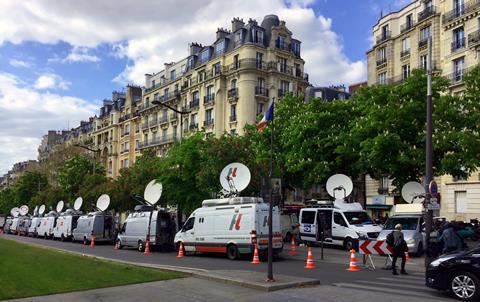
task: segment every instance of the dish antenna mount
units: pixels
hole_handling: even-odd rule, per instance
[[[249,185],[251,178],[251,174],[247,166],[241,163],[231,163],[224,167],[220,175],[220,182],[224,192],[222,195],[225,197],[237,197],[241,191],[242,191]]]
[[[162,194],[163,188],[162,184],[161,183],[156,181],[157,180],[151,180],[147,185],[144,191],[144,201],[153,206],[154,205],[158,202]]]
[[[105,194],[103,194],[97,199],[96,206],[96,207],[99,211],[104,212],[108,207],[110,203],[110,199],[109,195]]]
[[[352,193],[353,189],[353,183],[351,179],[347,176],[343,174],[335,174],[328,179],[326,184],[326,188],[329,195],[335,199],[344,199],[350,195]],[[343,193],[343,198],[338,198],[337,196],[342,193]]]
[[[401,193],[403,199],[407,202],[412,203],[410,204],[417,203],[421,203],[424,201],[425,197],[425,188],[419,183],[414,181],[410,181],[405,184],[402,188]]]
[[[63,209],[65,204],[64,201],[62,201],[62,200],[58,202],[56,208],[57,213],[61,213]]]

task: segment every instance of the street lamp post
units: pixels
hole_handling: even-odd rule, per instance
[[[98,149],[92,149],[83,145],[77,144],[72,145],[78,147],[91,151],[92,153],[93,151],[93,159],[94,157],[93,166],[93,175],[95,175],[96,169],[96,152],[97,152],[101,151]]]
[[[183,135],[183,117],[185,114],[189,114],[190,112],[189,110],[185,111],[182,111],[175,108],[160,101],[156,100],[155,100],[151,102],[153,103],[152,104],[163,106],[179,114],[180,114],[180,141],[182,141]]]

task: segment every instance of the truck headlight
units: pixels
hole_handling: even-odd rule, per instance
[[[356,232],[359,238],[360,239],[365,240],[363,239],[368,239],[368,238],[367,234],[362,233],[358,232]]]
[[[407,242],[405,243],[410,244],[414,244],[415,243],[415,239],[411,238],[405,241]]]
[[[442,263],[451,259],[455,257],[453,256],[447,256],[449,257],[444,257],[437,259],[432,262],[431,262],[429,266],[432,267],[437,267]]]

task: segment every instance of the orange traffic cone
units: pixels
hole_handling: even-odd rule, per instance
[[[147,240],[146,243],[144,254],[146,255],[150,254],[149,244],[149,240]]]
[[[410,261],[411,259],[411,257],[410,257],[408,252],[409,251],[405,252],[406,257],[406,261]]]
[[[260,264],[259,257],[258,247],[255,243],[254,249],[253,260],[252,259],[251,264]]]
[[[292,237],[291,244],[291,248],[289,252],[290,255],[295,255],[296,253],[295,239],[293,235]]]
[[[90,247],[94,247],[95,245],[94,240],[94,236],[92,236],[91,239]]]
[[[303,268],[308,269],[312,269],[316,268],[316,267],[313,261],[313,258],[311,246],[309,246],[308,249],[307,261],[305,267]]]
[[[349,268],[346,270],[353,271],[358,271],[361,270],[357,267],[356,262],[355,250],[353,249],[352,248],[351,253]]]
[[[184,251],[183,253],[184,247],[183,249],[183,244],[184,243],[180,242],[178,253],[177,258],[181,258],[184,257]]]

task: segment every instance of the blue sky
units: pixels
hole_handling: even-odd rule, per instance
[[[247,21],[251,16],[260,22],[266,14],[274,13],[284,20],[294,36],[302,41],[302,55],[306,62],[305,69],[314,85],[346,84],[366,80],[366,52],[370,46],[371,28],[377,21],[381,11],[385,14],[406,4],[408,0],[233,0],[200,0],[193,2],[188,0],[136,1],[136,6],[126,0],[81,1],[27,0],[23,1],[3,0],[0,4],[0,128],[0,142],[4,147],[0,152],[0,176],[4,173],[17,161],[36,158],[36,151],[42,135],[50,129],[62,129],[78,125],[79,121],[97,113],[101,100],[110,97],[112,90],[122,90],[126,83],[142,85],[144,73],[159,72],[163,67],[163,63],[177,60],[186,56],[187,46],[190,42],[210,43],[214,41],[216,28],[221,27],[229,28],[232,17],[240,17]],[[178,14],[178,7],[182,7],[182,13]]]

